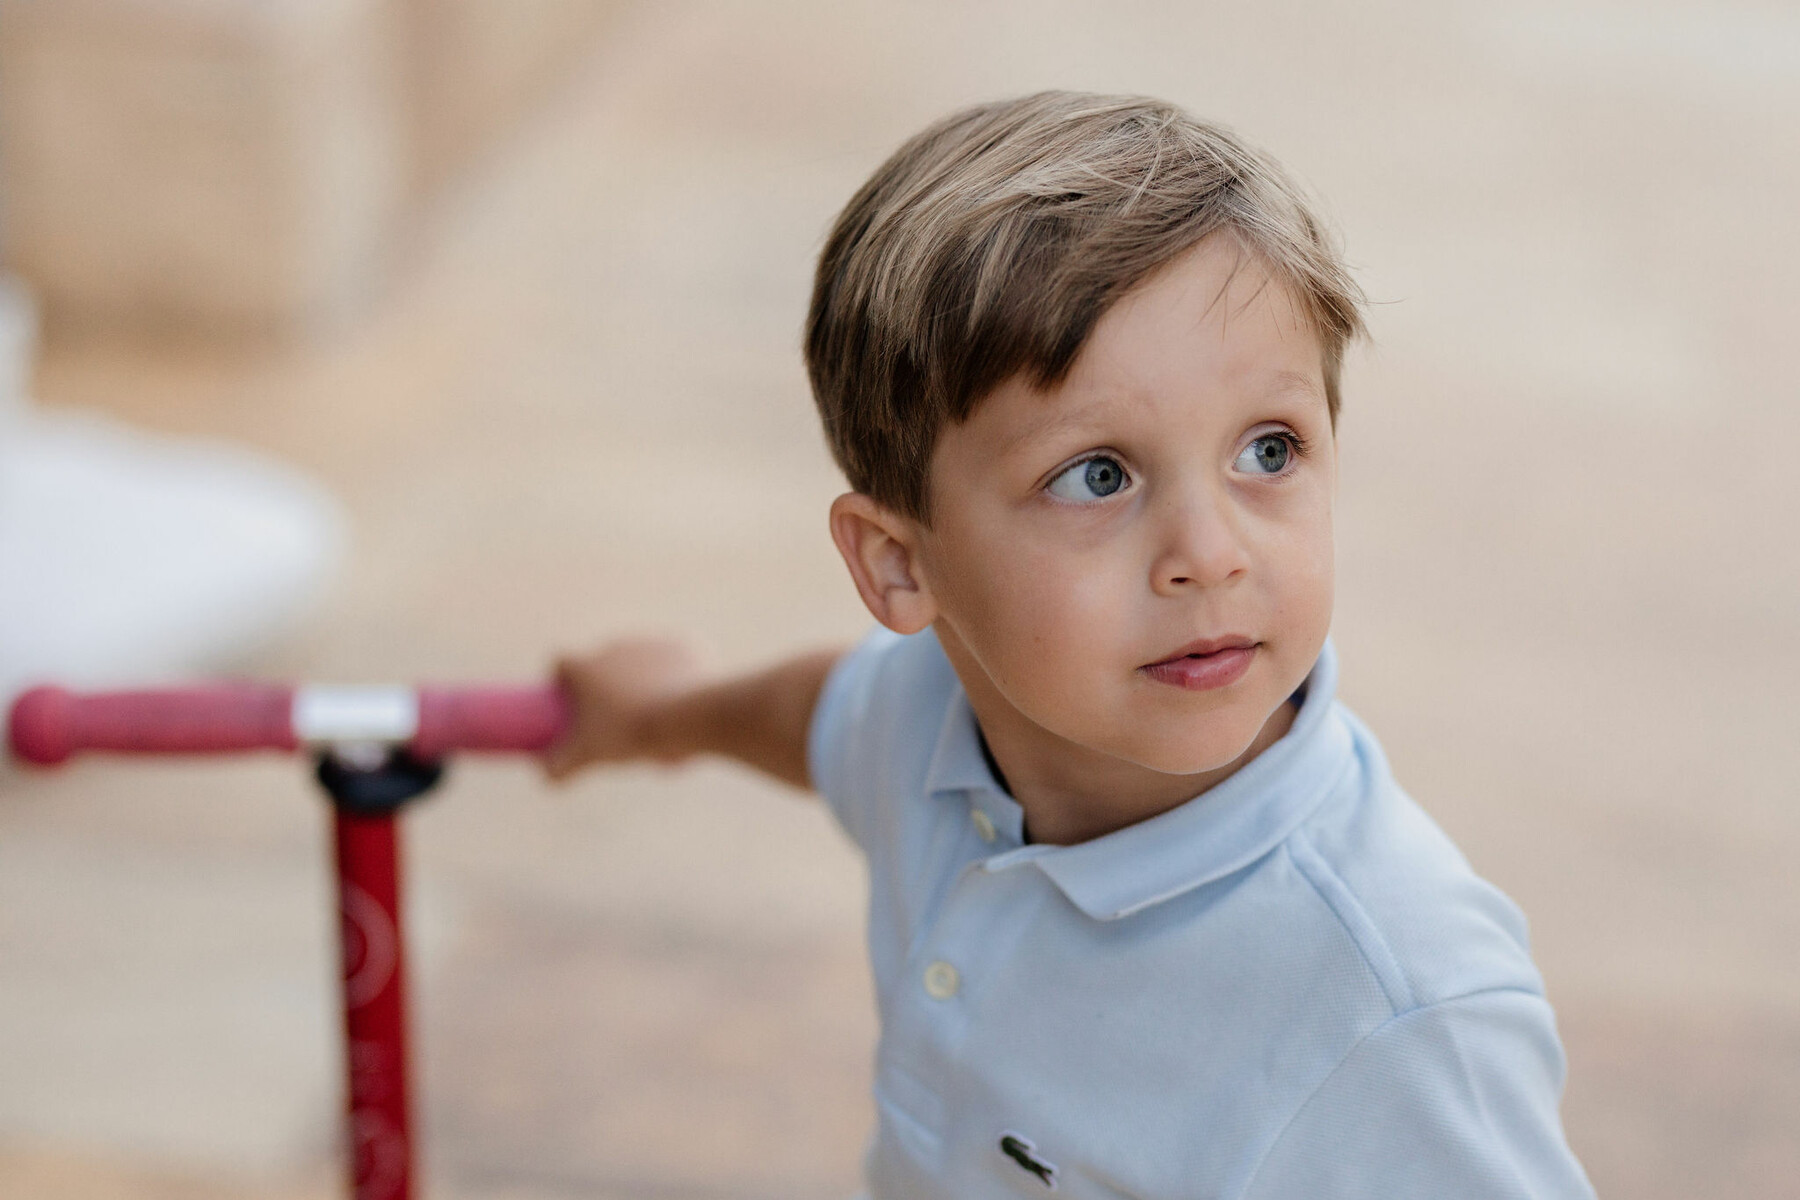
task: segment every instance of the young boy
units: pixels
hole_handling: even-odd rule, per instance
[[[828,440],[853,489],[831,506],[830,532],[879,630],[847,653],[814,653],[746,678],[703,681],[677,645],[626,642],[562,665],[577,723],[548,765],[558,775],[590,763],[725,753],[822,794],[870,865],[869,942],[881,1021],[868,1192],[885,1200],[1041,1194],[1142,1198],[1571,1197],[1592,1195],[1559,1127],[1563,1057],[1517,908],[1487,884],[1393,781],[1375,739],[1334,697],[1332,512],[1340,361],[1361,328],[1360,296],[1307,202],[1276,165],[1223,131],[1156,101],[1050,92],[958,113],[907,142],[848,204],[822,252],[807,331],[806,360]]]

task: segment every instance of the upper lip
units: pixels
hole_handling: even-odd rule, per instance
[[[1201,639],[1191,642],[1165,657],[1147,665],[1153,666],[1175,661],[1185,657],[1210,655],[1226,650],[1254,647],[1257,643],[1255,639],[1240,635],[1228,635],[1216,638]]]

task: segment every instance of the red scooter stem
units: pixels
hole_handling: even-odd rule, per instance
[[[354,1200],[410,1200],[413,1194],[405,983],[397,828],[395,815],[355,815],[339,807],[334,812],[335,849],[341,922],[341,942],[348,1093],[348,1147]]]
[[[442,764],[422,761],[403,751],[390,751],[378,761],[368,761],[360,752],[347,757],[328,752],[319,758],[316,776],[333,801],[334,850],[339,899],[346,1075],[347,1121],[345,1130],[351,1192],[356,1200],[412,1200],[413,1160],[409,1096],[405,960],[398,844],[400,807],[435,787],[442,775]]]

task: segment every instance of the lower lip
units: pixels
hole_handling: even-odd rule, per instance
[[[1140,668],[1143,673],[1160,682],[1187,690],[1202,691],[1226,687],[1240,679],[1248,669],[1255,654],[1257,646],[1224,649],[1205,656],[1189,656],[1153,664]]]

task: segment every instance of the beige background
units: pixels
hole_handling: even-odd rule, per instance
[[[1231,123],[1272,149],[1324,196],[1375,299],[1375,343],[1348,371],[1337,636],[1348,698],[1383,738],[1402,780],[1526,912],[1569,1051],[1568,1132],[1603,1195],[1779,1197],[1800,1188],[1800,834],[1790,681],[1800,663],[1794,333],[1800,313],[1800,13],[1778,5],[790,3],[646,5],[620,15],[580,75],[500,156],[436,207],[414,260],[360,327],[336,340],[275,352],[91,340],[53,342],[38,378],[42,399],[261,446],[324,476],[358,516],[360,541],[331,611],[303,637],[245,666],[257,674],[350,680],[533,677],[554,650],[645,627],[693,631],[733,665],[859,632],[865,621],[824,537],[823,508],[839,484],[818,439],[796,351],[812,256],[836,207],[902,136],[955,104],[1050,85],[1158,92]],[[598,775],[553,795],[523,765],[462,763],[449,790],[410,818],[429,1178],[434,1195],[466,1197],[831,1197],[854,1188],[873,1026],[860,949],[860,867],[816,809],[727,768]],[[292,763],[89,765],[0,787],[0,1065],[0,1194],[47,1196],[327,1196],[333,1186],[330,973],[320,807]]]

